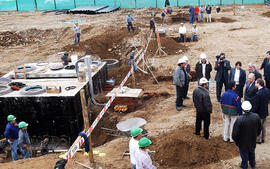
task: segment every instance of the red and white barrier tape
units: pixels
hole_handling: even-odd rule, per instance
[[[118,88],[118,90],[115,90],[114,94],[112,96],[106,104],[95,120],[92,124],[91,126],[86,132],[87,137],[89,137],[90,134],[96,126],[100,120],[103,116],[107,109],[109,108],[116,96],[119,91],[123,87],[125,83],[128,79],[131,74],[132,74],[134,70],[132,68],[125,77],[123,81],[121,83]],[[73,143],[73,144],[69,150],[65,155],[65,160],[66,158],[68,164],[69,159],[71,159],[84,142],[85,141],[83,137],[81,137],[78,141]],[[136,64],[138,64],[144,56],[148,48],[152,35],[152,30],[148,39],[148,42],[145,49],[138,59],[137,58]]]

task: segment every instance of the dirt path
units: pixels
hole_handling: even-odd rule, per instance
[[[126,63],[125,54],[133,41],[137,47],[144,47],[139,39],[144,39],[143,44],[148,31],[148,18],[143,18],[151,13],[150,9],[131,10],[136,20],[135,26],[140,26],[140,30],[134,35],[124,34],[120,37],[119,30],[125,32],[125,25],[124,20],[127,9],[108,14],[90,16],[82,15],[55,15],[51,13],[43,16],[41,12],[11,13],[1,13],[0,37],[7,35],[7,31],[15,31],[12,36],[18,37],[19,41],[14,41],[8,45],[0,45],[1,66],[0,72],[4,73],[25,62],[51,61],[61,59],[55,54],[62,49],[72,48],[71,53],[77,53],[82,56],[87,52],[97,52],[101,58],[111,56],[119,59],[122,63]],[[215,97],[215,83],[210,83],[210,91],[214,109],[211,119],[210,134],[210,141],[205,141],[202,137],[194,136],[195,112],[191,99],[183,101],[188,107],[179,113],[175,109],[175,88],[169,78],[157,85],[153,85],[153,80],[150,76],[137,73],[137,85],[147,91],[167,92],[168,96],[159,96],[152,98],[140,98],[140,105],[136,111],[128,114],[107,113],[117,121],[121,121],[133,117],[144,117],[147,121],[145,128],[149,133],[149,137],[153,139],[153,144],[150,148],[158,152],[153,157],[154,164],[162,168],[191,168],[212,169],[236,168],[240,160],[236,145],[223,142],[221,135],[223,131],[223,122],[220,107]],[[172,76],[175,65],[180,56],[187,55],[193,70],[201,52],[205,52],[208,56],[209,61],[213,64],[216,59],[215,55],[225,52],[233,68],[236,61],[241,61],[244,69],[247,69],[247,64],[252,61],[259,66],[265,56],[265,52],[269,49],[270,27],[269,22],[270,18],[262,15],[270,9],[266,5],[247,5],[242,9],[238,8],[236,17],[232,15],[231,7],[224,7],[227,11],[220,14],[213,14],[214,23],[198,23],[199,33],[199,42],[195,43],[179,44],[171,40],[177,37],[179,24],[175,23],[163,26],[167,29],[167,39],[161,41],[163,47],[169,51],[171,55],[164,57],[153,57],[149,50],[147,57],[157,76]],[[117,138],[94,149],[107,154],[103,158],[95,156],[98,166],[105,168],[131,168],[128,157],[121,158],[123,152],[128,150],[128,138]],[[44,168],[52,169],[58,158],[57,153],[36,158],[0,164],[0,168],[13,169]],[[267,139],[265,143],[257,146],[256,153],[257,164],[259,169],[265,169],[270,167],[270,154],[268,150],[269,145],[270,123],[268,120]],[[73,33],[70,25],[63,23],[65,22],[78,19],[83,20],[82,26],[82,46],[73,46]],[[74,163],[78,161],[87,164],[87,157],[78,152],[75,157],[66,167],[72,169],[83,168]],[[122,79],[128,69],[124,66],[109,74],[116,79]],[[197,81],[190,84],[189,96],[192,97],[192,91],[197,87]],[[97,44],[102,44],[103,39],[111,43],[104,42],[107,46],[100,51],[99,45],[92,47]],[[111,41],[103,35],[110,30]],[[189,35],[191,26],[186,24]],[[215,74],[214,70],[211,75],[213,80]],[[176,47],[170,48],[175,43]],[[156,47],[153,45],[153,52]]]

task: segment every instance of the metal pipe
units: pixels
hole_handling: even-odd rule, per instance
[[[93,84],[92,80],[91,71],[91,67],[92,61],[91,56],[87,55],[88,56],[83,57],[78,60],[77,61],[75,64],[75,68],[77,76],[78,77],[79,77],[78,74],[78,70],[79,66],[78,65],[79,61],[84,60],[84,62],[87,67],[87,77],[89,81],[89,86],[91,101],[92,99],[93,104],[100,106],[104,106],[107,104],[102,104],[97,102],[94,98]]]

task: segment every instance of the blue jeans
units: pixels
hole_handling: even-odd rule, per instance
[[[204,17],[204,13],[200,13],[200,21],[203,21]]]
[[[189,19],[189,23],[192,24],[193,24],[194,20],[194,13],[193,15],[191,14]]]
[[[136,164],[132,164],[133,169],[136,169]]]
[[[14,161],[18,160],[18,156],[17,152],[18,146],[18,139],[17,139],[15,140],[13,141],[15,142],[11,142],[9,141],[11,148],[12,160]],[[21,150],[20,148],[21,153],[23,154],[21,155],[24,155],[22,151]]]
[[[192,35],[191,39],[192,43],[193,41],[197,41],[197,35]]]
[[[176,107],[181,107],[183,104],[184,88],[185,87],[176,86],[176,93],[177,97],[176,102]]]
[[[74,38],[74,44],[78,43],[79,45],[80,39],[80,33],[75,33]]]
[[[195,14],[195,20],[198,21],[198,14],[199,13]]]
[[[24,146],[22,149],[21,147],[23,157],[25,158],[23,159],[32,158],[32,150],[27,150]]]
[[[250,165],[253,169],[256,165],[255,158],[255,150],[256,149],[252,148],[253,149],[247,152],[244,152],[239,149],[240,154],[242,161],[240,167],[243,169],[247,169],[248,167],[248,160]]]

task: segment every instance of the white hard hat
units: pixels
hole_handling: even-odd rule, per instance
[[[248,111],[251,110],[252,106],[250,102],[248,101],[244,101],[241,106],[244,111]]]
[[[185,60],[182,58],[181,57],[178,61],[178,64],[185,63]]]
[[[206,59],[207,57],[205,53],[201,53],[200,56],[201,59]]]
[[[204,77],[200,79],[199,82],[200,85],[210,82],[205,78]]]
[[[187,56],[183,56],[182,58],[184,61],[188,61],[188,57]]]

